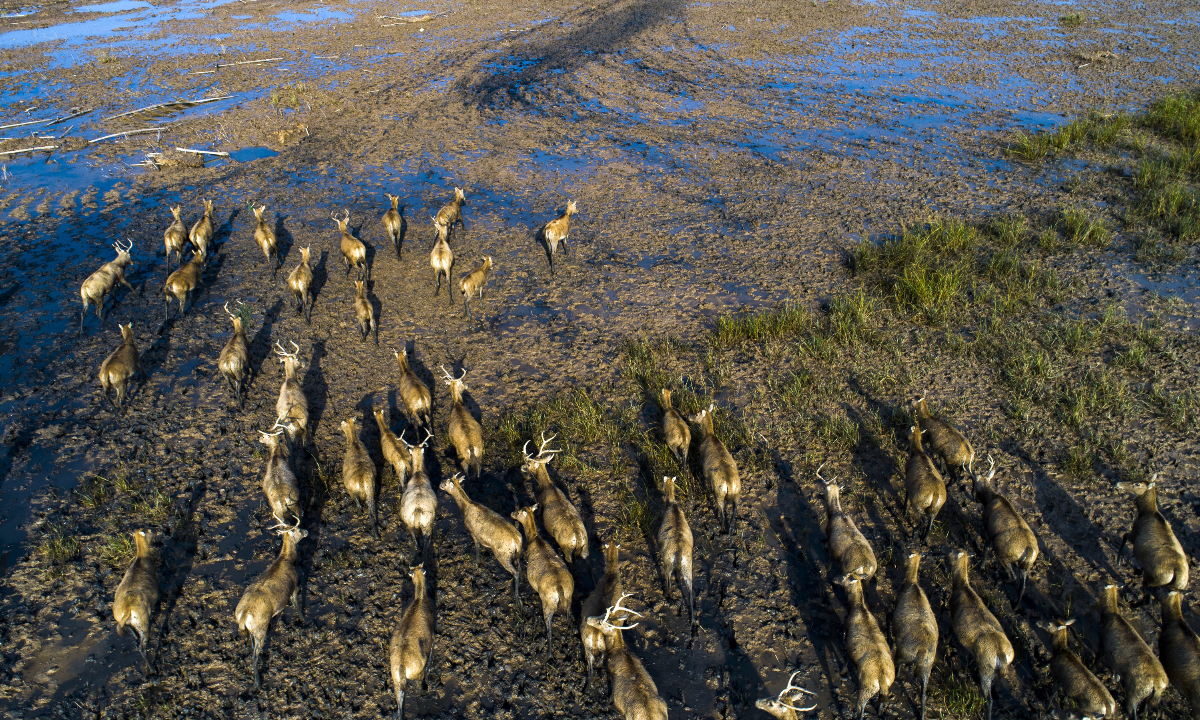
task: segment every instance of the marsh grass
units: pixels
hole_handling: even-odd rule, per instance
[[[1076,12],[1061,16],[1059,19],[1059,23],[1064,27],[1072,29],[1078,28],[1084,24],[1084,16],[1080,13]]]
[[[724,348],[732,348],[748,343],[763,343],[769,340],[797,337],[811,329],[813,322],[812,312],[801,306],[790,302],[775,310],[766,312],[761,311],[720,317],[712,334],[712,342],[715,347]]]
[[[1054,130],[1031,134],[1018,132],[1009,147],[1009,153],[1027,162],[1035,162],[1059,154],[1077,150],[1086,143],[1103,149],[1112,146],[1131,125],[1135,119],[1124,112],[1108,115],[1092,110],[1082,117],[1067,123]]]
[[[113,482],[100,475],[91,475],[81,481],[80,485],[74,492],[80,505],[89,509],[96,509],[106,505],[115,497],[115,487]]]
[[[1102,219],[1090,217],[1084,209],[1076,207],[1063,209],[1061,216],[1061,223],[1069,243],[1102,249],[1107,248],[1110,242],[1111,233]]]
[[[100,560],[113,568],[120,568],[128,565],[136,553],[136,548],[128,533],[118,532],[107,536],[100,548]]]
[[[51,576],[57,577],[63,573],[66,565],[79,559],[82,554],[82,545],[74,533],[68,531],[63,525],[48,523],[42,538],[38,545],[38,551],[47,565],[47,569]]]

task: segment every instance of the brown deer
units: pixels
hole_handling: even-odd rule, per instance
[[[554,262],[554,256],[560,243],[563,245],[564,251],[568,249],[566,242],[569,235],[572,216],[577,213],[576,203],[568,200],[565,213],[561,216],[548,222],[542,230],[542,237],[546,243],[551,273],[555,275]]]
[[[275,260],[272,278],[275,279],[282,261],[279,256],[279,245],[275,234],[263,217],[266,206],[252,207],[257,222],[254,234],[254,239],[264,254],[265,258],[268,263]]]
[[[132,323],[119,326],[124,342],[103,361],[99,374],[99,379],[106,398],[117,408],[124,406],[129,380],[138,374],[143,374],[139,364],[139,354],[135,344],[132,332]],[[114,389],[118,399],[114,402],[111,395]]]
[[[202,216],[192,227],[189,235],[189,239],[196,253],[203,257],[207,257],[210,243],[214,240],[215,227],[213,219],[213,201],[205,200],[204,204],[205,208]]]
[[[624,594],[612,607],[608,608],[603,616],[594,616],[586,619],[589,624],[605,633],[608,650],[606,665],[610,680],[612,703],[625,720],[668,720],[667,705],[659,695],[656,685],[641,662],[624,641],[622,631],[636,627],[637,623],[626,626],[614,624],[610,618],[619,623],[641,614],[620,606],[620,602],[630,595]],[[614,618],[613,613],[624,613],[620,619]]]
[[[409,573],[414,585],[414,599],[404,611],[390,639],[389,655],[391,674],[398,704],[397,720],[403,720],[404,704],[408,681],[421,678],[423,688],[427,687],[428,672],[431,661],[436,622],[435,617],[436,610],[434,600],[428,596],[423,565],[411,567]]]
[[[118,282],[122,284],[132,292],[133,289],[124,276],[124,271],[131,263],[132,241],[128,241],[128,245],[123,247],[119,242],[112,244],[118,256],[90,275],[81,286],[80,292],[83,308],[81,314],[80,334],[83,334],[84,322],[89,305],[94,305],[102,325],[104,321],[104,305],[106,297],[116,286]]]
[[[191,261],[171,273],[164,286],[165,304],[165,315],[168,320],[171,315],[170,305],[172,297],[178,300],[181,318],[185,313],[187,304],[191,299],[193,293],[201,287],[206,263],[206,255],[196,251]]]
[[[536,484],[537,507],[541,510],[543,525],[559,547],[570,566],[574,567],[579,560],[584,560],[590,576],[590,568],[586,563],[589,553],[588,534],[581,515],[570,499],[550,478],[547,467],[557,451],[546,448],[555,436],[547,439],[543,432],[538,456],[534,457],[527,452],[529,440],[523,448],[524,462],[520,470],[525,477],[532,477]]]
[[[465,477],[469,479],[470,468],[474,468],[478,479],[482,476],[482,463],[483,443],[481,426],[466,408],[463,401],[463,391],[468,389],[463,380],[467,372],[464,367],[459,378],[452,377],[442,364],[441,370],[452,395],[452,405],[448,428],[451,443],[455,450]]]
[[[311,324],[312,297],[311,290],[313,282],[313,275],[311,263],[311,247],[300,248],[301,260],[297,267],[291,272],[288,278],[288,285],[294,297],[297,312],[304,314],[307,322]]]
[[[339,219],[331,212],[331,219],[336,223],[341,234],[340,248],[346,267],[346,273],[348,277],[352,266],[357,270],[356,280],[370,279],[370,269],[367,263],[367,253],[366,246],[349,231],[349,214],[347,209],[343,218]]]
[[[172,267],[171,258],[173,252],[176,257],[176,263],[182,262],[182,251],[189,241],[189,235],[188,230],[181,217],[182,206],[170,207],[174,220],[164,233],[164,242],[168,275]]]
[[[556,612],[566,615],[569,620],[574,588],[574,582],[570,571],[550,545],[539,535],[534,518],[534,512],[539,508],[535,505],[519,509],[510,515],[516,520],[524,532],[526,540],[525,546],[526,574],[530,584],[538,594],[541,600],[547,632],[547,659],[552,655],[552,621]]]
[[[493,267],[492,257],[487,256],[479,267],[472,271],[460,281],[460,289],[463,296],[465,309],[469,319],[473,321],[473,316],[470,309],[470,299],[477,298],[482,304],[483,290],[487,283],[488,277]]]
[[[298,544],[309,533],[299,528],[298,522],[292,527],[276,517],[278,524],[272,528],[283,535],[283,544],[278,558],[245,590],[234,612],[239,634],[251,636],[253,651],[252,667],[256,689],[261,689],[259,659],[272,619],[281,614],[290,602],[297,614],[303,617],[299,601],[299,577],[297,569],[298,553]]]
[[[447,234],[454,230],[455,224],[462,224],[465,230],[465,221],[462,214],[461,209],[466,203],[465,194],[462,189],[455,187],[454,189],[455,195],[454,199],[440,209],[436,216],[432,218],[435,225],[440,229],[444,229]]]
[[[230,312],[226,303],[224,307],[233,324],[234,332],[220,353],[218,365],[219,371],[233,393],[240,408],[244,404],[243,389],[250,370],[248,345],[247,337],[241,317]]]
[[[454,255],[448,243],[448,232],[445,226],[437,225],[435,219],[435,225],[438,234],[438,238],[431,252],[430,263],[435,272],[435,296],[439,295],[444,275],[448,292],[448,296],[452,303],[452,268],[454,261]]]
[[[395,196],[385,193],[389,200],[391,205],[389,210],[383,215],[382,220],[385,230],[392,242],[398,259],[402,259],[402,245],[404,228],[405,224],[398,205],[400,196]]]
[[[700,432],[700,460],[704,475],[713,494],[717,517],[725,532],[731,532],[736,521],[737,504],[740,494],[740,476],[735,462],[723,442],[715,436],[712,419],[715,404],[692,417],[691,421],[696,424]]]
[[[123,577],[115,592],[113,610],[118,635],[123,635],[125,626],[133,627],[138,639],[138,650],[147,664],[148,671],[153,674],[154,668],[146,653],[145,644],[150,631],[150,622],[160,596],[157,572],[157,563],[150,545],[151,537],[147,531],[142,530],[132,534],[136,547],[136,555]]]

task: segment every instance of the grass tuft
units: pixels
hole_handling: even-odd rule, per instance
[[[38,551],[47,563],[50,574],[54,576],[61,575],[66,565],[79,559],[82,554],[82,548],[80,542],[74,534],[69,534],[63,526],[50,524],[47,529],[38,547]]]
[[[1059,18],[1059,23],[1064,27],[1074,29],[1083,25],[1084,21],[1083,15],[1079,13],[1070,13]]]
[[[763,343],[769,340],[790,338],[799,336],[811,328],[813,321],[812,312],[797,304],[789,303],[780,308],[718,318],[712,337],[714,345],[720,348],[731,348],[750,343]]]

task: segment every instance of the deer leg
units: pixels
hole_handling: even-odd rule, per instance
[[[399,682],[396,689],[396,696],[398,704],[397,716],[397,720],[403,720],[403,713],[405,697],[405,688],[407,681],[406,679]]]

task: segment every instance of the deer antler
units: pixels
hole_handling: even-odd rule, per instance
[[[452,375],[448,373],[443,364],[439,366],[446,380],[447,384],[454,384],[455,380]]]
[[[274,526],[268,529],[275,530],[280,534],[285,534],[291,531],[299,528],[300,520],[297,516],[295,526],[287,524],[287,523],[273,511],[272,514],[274,518],[279,522]]]
[[[777,697],[777,701],[782,705],[797,712],[804,712],[816,709],[817,705],[803,708],[793,705],[788,702],[783,700],[785,694],[792,691],[799,691],[803,694],[814,695],[816,694],[800,686],[793,685],[793,681],[796,675],[803,671],[797,671],[792,674],[788,681],[787,687],[780,691]]]
[[[226,302],[224,306],[224,309],[231,319],[236,317],[235,316],[235,315],[228,310],[228,302]]]
[[[541,444],[539,448],[539,453],[538,458],[540,459],[542,455],[547,455],[545,454],[553,455],[561,450],[548,450],[546,446],[553,440],[556,438],[556,435],[551,435],[550,438],[546,438],[543,430],[541,434]]]
[[[644,617],[640,613],[621,606],[621,602],[627,598],[632,596],[632,593],[624,593],[616,602],[614,605],[606,609],[605,615],[601,621],[601,626],[606,630],[625,630],[635,628],[639,623],[635,623],[629,626],[622,626],[609,623],[608,619],[613,612],[624,612],[637,617]],[[628,615],[624,618],[619,622],[628,619]]]
[[[827,480],[822,477],[820,473],[822,468],[828,463],[823,463],[816,469],[816,475],[817,479],[822,481],[824,484],[828,485],[836,480],[836,476]]]

